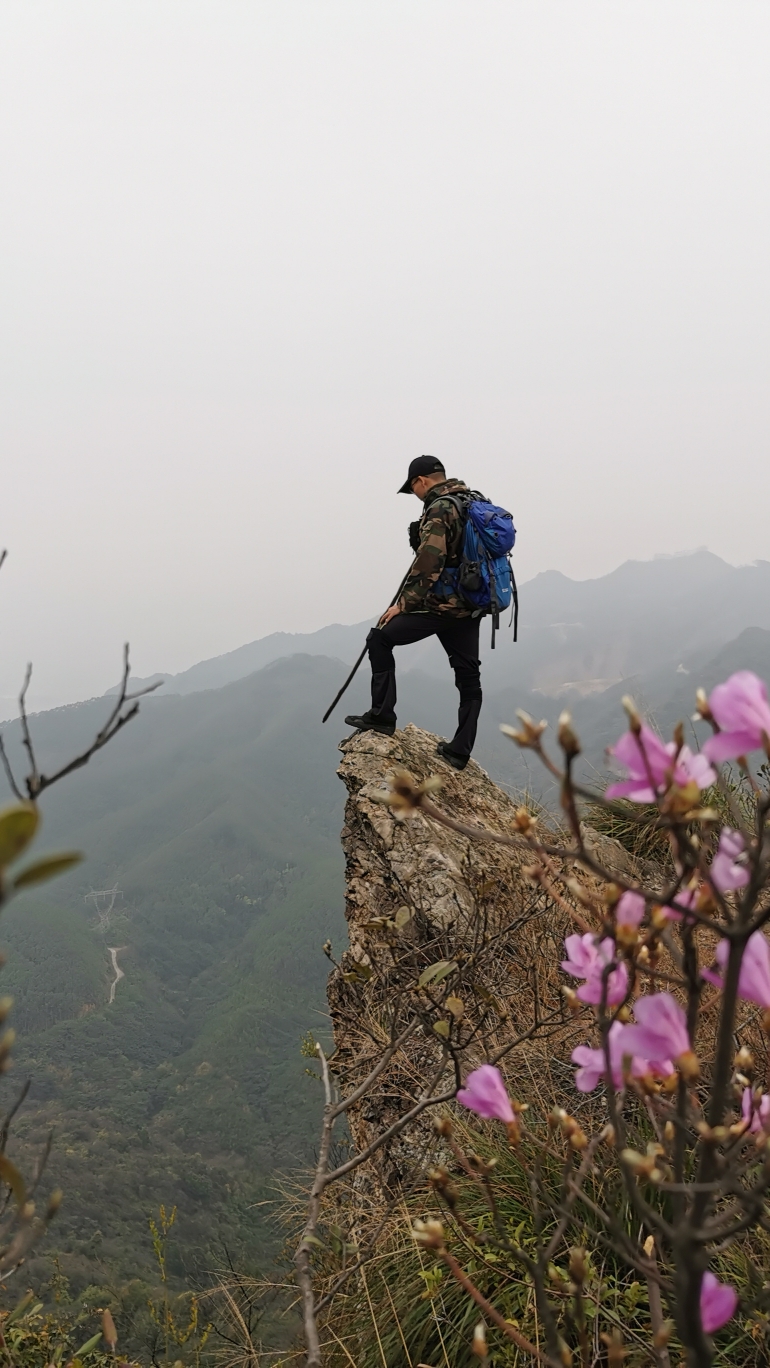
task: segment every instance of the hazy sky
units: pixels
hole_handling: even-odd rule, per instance
[[[481,0],[5,0],[0,10],[0,432],[3,454],[0,541],[10,552],[0,576],[0,696],[11,694],[33,658],[39,702],[99,693],[115,680],[122,641],[131,640],[136,671],[176,670],[276,629],[302,630],[373,615],[388,601],[409,559],[404,526],[419,506],[396,492],[411,456],[426,452],[515,512],[519,579],[553,566],[579,578],[605,573],[622,561],[706,545],[734,563],[770,557],[770,364],[770,7],[764,2]]]

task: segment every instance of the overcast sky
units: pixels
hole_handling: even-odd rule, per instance
[[[419,506],[396,492],[411,457],[424,451],[513,511],[519,532],[515,561],[520,581],[550,567],[580,578],[603,574],[624,560],[706,546],[735,563],[770,557],[770,335],[770,6],[760,2],[482,0],[5,0],[0,10],[0,432],[3,454],[0,541],[10,552],[0,576],[0,697],[15,692],[27,659],[35,660],[37,700],[56,702],[100,693],[116,679],[122,641],[131,640],[136,672],[175,671],[277,629],[300,630],[372,616],[388,602],[409,560],[405,526]]]

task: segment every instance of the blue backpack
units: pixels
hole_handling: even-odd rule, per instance
[[[492,650],[495,646],[495,633],[499,626],[499,615],[513,602],[513,640],[517,641],[518,609],[518,595],[510,558],[516,535],[512,515],[504,509],[489,502],[477,492],[472,491],[466,496],[452,494],[442,495],[443,499],[453,503],[464,519],[464,525],[460,563],[456,566],[445,566],[434,588],[435,597],[459,596],[473,611],[473,616],[492,615]]]

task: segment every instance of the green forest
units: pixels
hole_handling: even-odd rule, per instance
[[[344,928],[342,858],[339,846],[343,791],[335,774],[337,733],[317,727],[317,700],[334,689],[338,672],[332,661],[304,657],[280,662],[227,688],[191,696],[145,699],[138,718],[84,769],[44,795],[38,852],[67,847],[85,851],[84,864],[40,893],[19,896],[4,913],[2,990],[13,998],[14,1067],[1,1083],[6,1106],[28,1077],[32,1091],[14,1123],[8,1153],[27,1172],[52,1131],[53,1146],[44,1185],[63,1188],[64,1202],[48,1236],[25,1267],[25,1281],[45,1298],[66,1278],[68,1297],[134,1311],[146,1333],[144,1306],[158,1273],[147,1221],[163,1205],[178,1212],[168,1248],[168,1274],[175,1286],[205,1286],[230,1256],[246,1274],[269,1267],[282,1241],[273,1216],[275,1172],[300,1169],[311,1157],[319,1101],[299,1048],[306,1032],[326,1033],[324,940],[339,940]],[[102,700],[31,719],[41,764],[51,767],[95,732],[106,708]],[[106,917],[88,893],[118,885],[113,911]],[[124,973],[110,1004],[111,946]],[[9,736],[13,763],[23,763]]]

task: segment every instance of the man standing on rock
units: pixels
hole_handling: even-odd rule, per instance
[[[450,742],[441,741],[437,749],[442,758],[459,771],[465,768],[473,748],[482,701],[479,652],[479,619],[457,594],[435,595],[436,584],[445,567],[457,566],[461,560],[464,519],[456,501],[446,496],[467,496],[471,493],[462,481],[448,478],[440,461],[426,454],[413,460],[400,493],[413,493],[425,504],[421,519],[410,530],[410,540],[417,554],[396,603],[388,608],[366,639],[372,671],[372,707],[361,716],[349,715],[344,721],[355,728],[393,735],[396,725],[396,678],[393,648],[436,635],[449,658],[460,697],[457,732]]]

